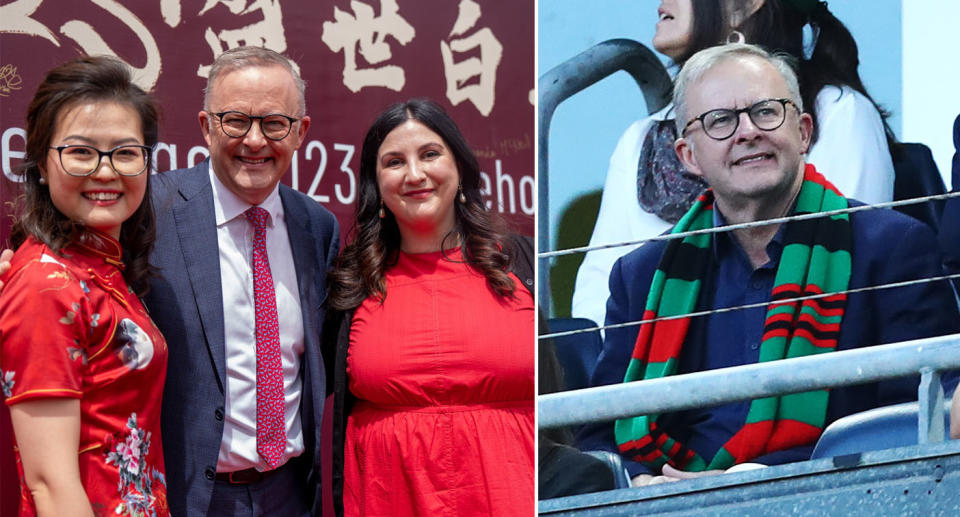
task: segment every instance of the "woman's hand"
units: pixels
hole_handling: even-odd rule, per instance
[[[19,450],[26,484],[34,501],[39,516],[74,516],[93,517],[93,512],[80,478],[78,457],[80,426],[80,399],[41,399],[23,402],[9,406],[14,433]]]
[[[13,251],[10,249],[4,249],[0,255],[0,275],[4,274],[9,270],[11,266],[11,262],[13,255]],[[1,291],[4,283],[0,280],[0,289]]]

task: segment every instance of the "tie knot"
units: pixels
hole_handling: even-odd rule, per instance
[[[257,232],[263,231],[266,227],[267,218],[269,214],[268,211],[260,207],[254,207],[250,208],[244,212],[245,216]]]

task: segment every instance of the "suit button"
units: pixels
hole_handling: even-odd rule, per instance
[[[224,417],[224,413],[222,409],[218,407],[215,411],[215,417],[217,421],[222,421]]]
[[[209,467],[205,469],[205,477],[209,480],[213,481],[216,477],[216,472],[214,468],[210,467]]]

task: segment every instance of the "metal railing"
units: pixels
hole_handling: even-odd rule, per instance
[[[607,421],[641,415],[663,413],[740,401],[827,388],[854,385],[920,374],[921,380],[918,395],[919,443],[939,442],[944,440],[943,409],[943,392],[939,380],[941,371],[960,369],[960,334],[949,335],[776,361],[705,371],[650,380],[631,382],[538,396],[538,427],[543,428]]]
[[[564,100],[615,72],[623,70],[630,74],[642,90],[649,114],[658,111],[669,103],[672,87],[672,82],[663,65],[652,51],[642,44],[629,39],[613,39],[595,45],[543,74],[538,81],[539,102],[538,149],[538,169],[537,173],[538,193],[538,250],[550,250],[548,145],[551,120],[556,107]],[[549,315],[550,306],[549,269],[545,262],[540,264],[538,279],[538,289],[540,294],[539,307]]]

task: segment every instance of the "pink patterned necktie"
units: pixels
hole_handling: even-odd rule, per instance
[[[265,232],[268,213],[265,209],[258,207],[252,207],[244,213],[254,228],[253,249],[254,292],[256,319],[256,437],[257,450],[271,470],[277,468],[286,444],[282,369],[280,352],[278,319],[274,287],[266,247]]]

